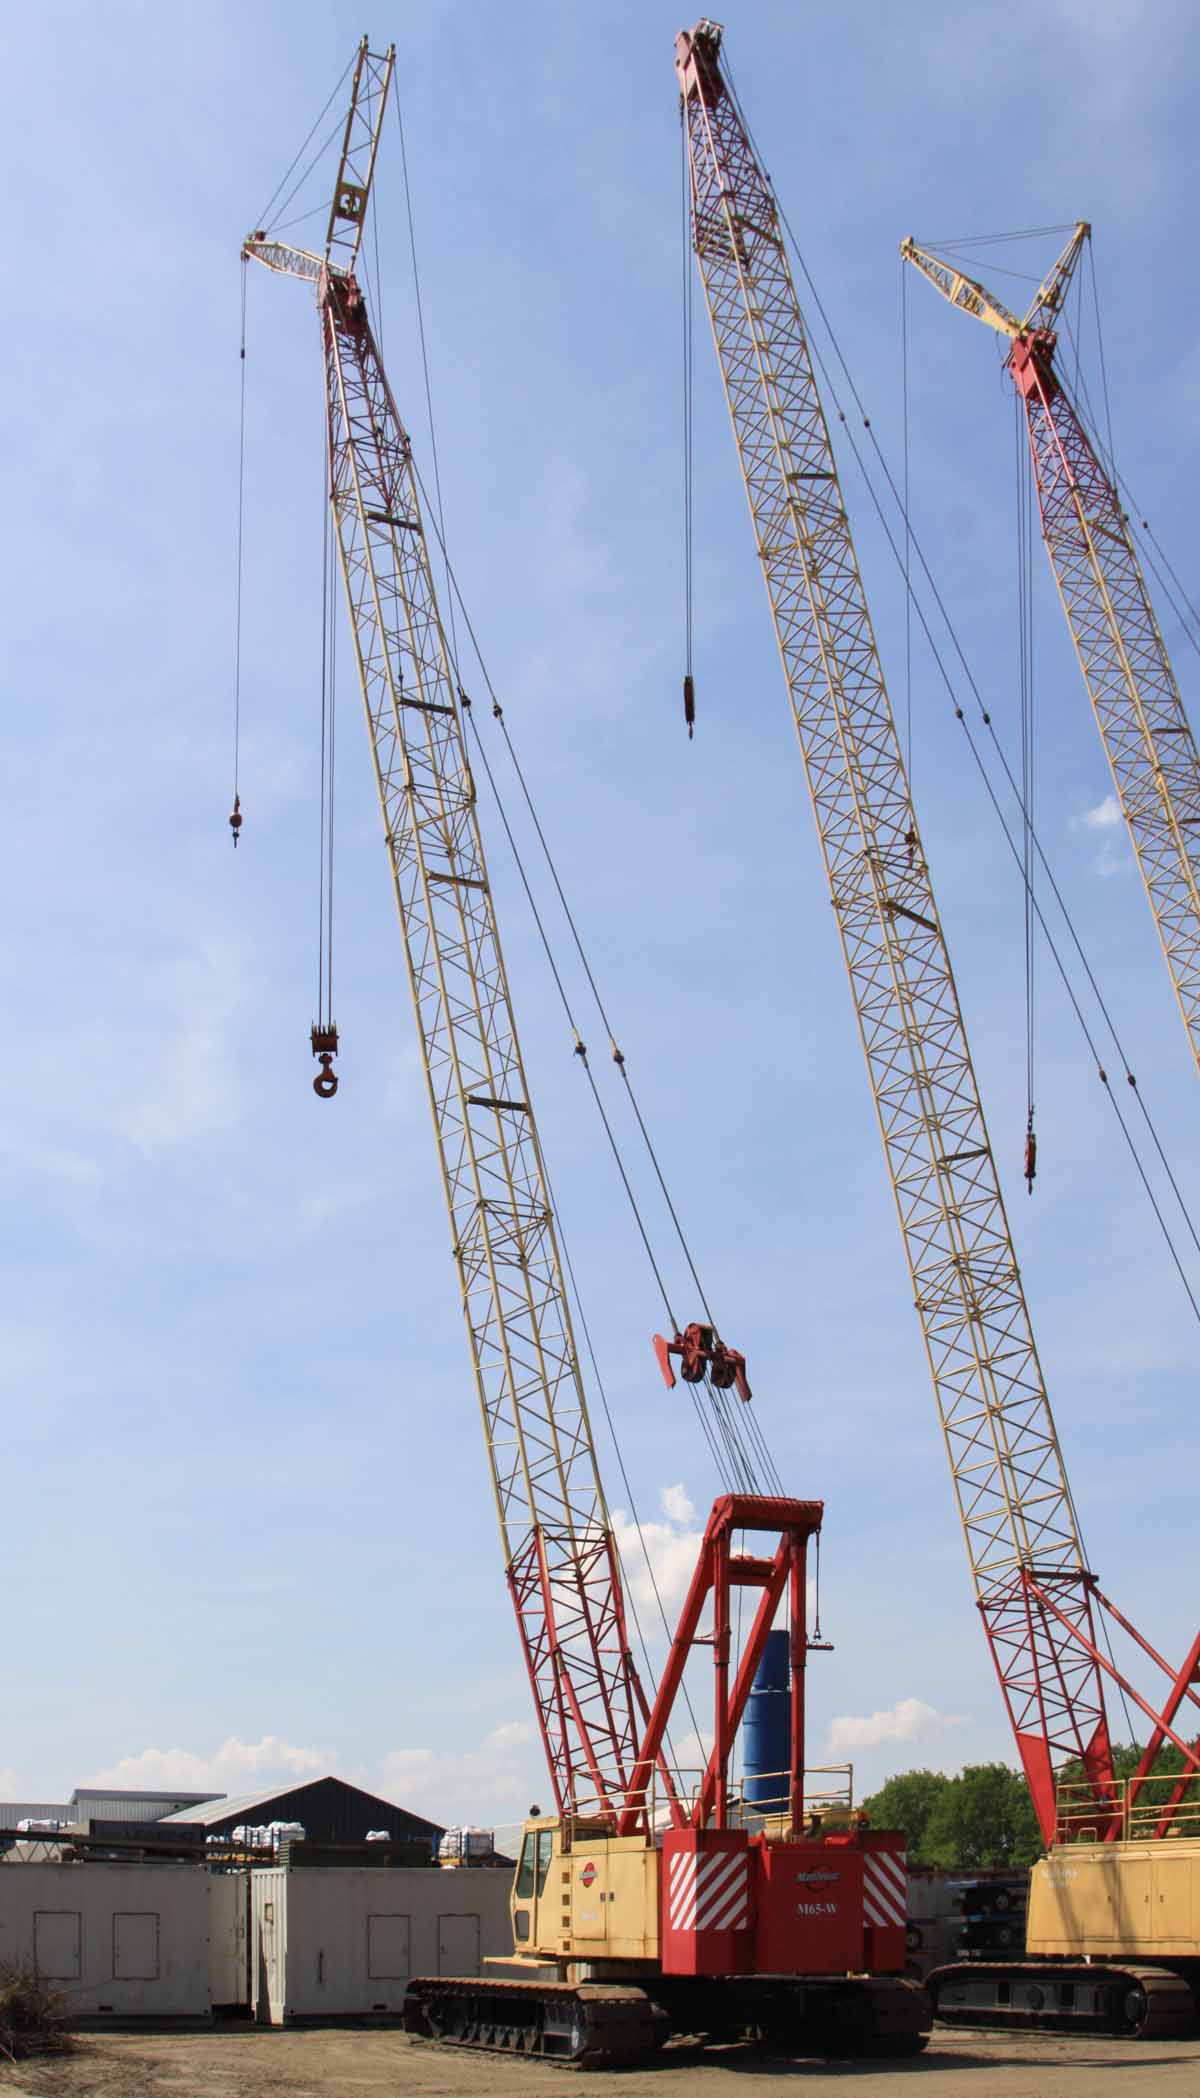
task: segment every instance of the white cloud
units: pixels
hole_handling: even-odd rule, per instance
[[[347,1210],[357,1206],[371,1198],[372,1190],[364,1184],[349,1183],[339,1187],[330,1187],[304,1194],[299,1205],[299,1219],[303,1229],[310,1232],[319,1229]]]
[[[624,1510],[613,1509],[612,1524],[631,1597],[638,1606],[654,1604],[655,1586],[667,1611],[681,1603],[696,1563],[703,1534],[695,1509],[681,1483],[660,1489],[659,1500],[665,1521],[645,1521],[640,1528]]]
[[[147,1748],[84,1780],[85,1785],[107,1785],[127,1789],[204,1791],[230,1794],[260,1790],[275,1781],[303,1780],[328,1773],[337,1759],[324,1750],[301,1747],[267,1734],[258,1743],[246,1743],[232,1736],[211,1754],[178,1749]]]
[[[829,1729],[826,1752],[832,1755],[875,1748],[886,1743],[912,1741],[920,1736],[964,1723],[960,1716],[941,1714],[920,1699],[907,1697],[889,1709],[878,1711],[866,1716],[840,1716],[833,1719]]]
[[[668,1520],[682,1527],[694,1526],[697,1519],[696,1511],[682,1484],[678,1483],[660,1490],[660,1504]]]
[[[1126,837],[1124,819],[1116,794],[1109,793],[1095,806],[1084,810],[1070,819],[1070,828],[1091,834],[1100,841],[1100,849],[1092,863],[1092,871],[1102,877],[1109,877],[1127,871],[1133,864]]]
[[[379,1789],[399,1804],[447,1824],[509,1824],[522,1817],[531,1801],[545,1802],[547,1785],[540,1747],[531,1747],[535,1740],[535,1727],[526,1721],[510,1721],[495,1727],[480,1747],[455,1753],[437,1753],[426,1747],[395,1749],[384,1758],[378,1779]]]
[[[526,1743],[534,1739],[536,1733],[532,1723],[521,1721],[514,1721],[503,1724],[492,1731],[487,1738],[487,1746],[501,1749]]]
[[[1073,827],[1096,831],[1106,831],[1121,826],[1122,814],[1116,795],[1109,792],[1098,805],[1084,811],[1077,817],[1072,819]]]

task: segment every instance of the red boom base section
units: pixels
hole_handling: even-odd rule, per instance
[[[905,1967],[906,1872],[904,1835],[895,1831],[861,1829],[772,1842],[743,1830],[688,1827],[667,1831],[663,1841],[661,1951],[663,1973],[683,1976],[825,1974],[860,1972],[903,1974]]]

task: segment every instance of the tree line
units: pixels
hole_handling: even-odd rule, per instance
[[[967,1765],[957,1777],[921,1768],[894,1776],[861,1803],[875,1826],[905,1829],[909,1861],[951,1870],[1028,1867],[1042,1854],[1044,1846],[1023,1774],[1001,1762]],[[1168,1742],[1158,1756],[1142,1794],[1143,1811],[1167,1800],[1171,1786],[1152,1782],[1176,1775],[1185,1765],[1181,1752]],[[1180,1833],[1200,1833],[1200,1780],[1194,1780],[1185,1793],[1179,1819]],[[1136,1743],[1113,1748],[1114,1773],[1119,1780],[1131,1778],[1143,1751]],[[1068,1764],[1058,1773],[1060,1782],[1082,1784],[1084,1773],[1080,1764]]]

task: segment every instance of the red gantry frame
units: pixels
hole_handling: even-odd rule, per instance
[[[799,1833],[802,1817],[805,1729],[804,1686],[808,1644],[806,1616],[806,1564],[808,1540],[821,1529],[822,1502],[732,1493],[717,1500],[712,1508],[693,1577],[617,1825],[617,1834],[632,1834],[645,1824],[647,1796],[655,1768],[663,1769],[663,1743],[691,1652],[700,1644],[711,1644],[713,1667],[713,1746],[694,1805],[682,1800],[673,1787],[667,1794],[673,1828],[728,1825],[729,1765],[733,1744],[766,1642],[782,1600],[787,1592],[791,1698],[790,1756],[788,1786],[790,1833]],[[731,1597],[736,1588],[759,1588],[759,1605],[740,1657],[733,1657]],[[753,1556],[732,1550],[737,1532],[772,1533],[778,1542],[770,1556]],[[711,1632],[702,1633],[701,1625],[710,1595],[712,1600]]]

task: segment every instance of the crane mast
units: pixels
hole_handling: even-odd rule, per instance
[[[1023,319],[1018,319],[983,285],[907,238],[900,253],[953,305],[972,315],[1011,343],[1006,366],[1022,401],[1047,550],[1194,1058],[1200,1065],[1200,758],[1134,546],[1130,524],[1117,488],[1106,472],[1055,365],[1056,335],[1053,325],[1091,229],[1080,221]]]
[[[613,1534],[600,1479],[532,1102],[514,1019],[479,826],[458,688],[439,613],[410,443],[391,394],[355,271],[395,52],[372,53],[363,40],[358,62],[323,256],[253,235],[244,246],[247,257],[316,284],[326,380],[329,492],[479,1401],[508,1578],[558,1809],[568,1813],[586,1799],[611,1819],[622,1802],[648,1709],[630,1654]]]
[[[703,20],[675,46],[690,169],[693,237],[871,1083],[981,1617],[1043,1832],[1054,1833],[1054,1759],[1077,1756],[1100,1795],[1112,1786],[1112,1761],[1093,1615],[1093,1579],[1087,1569],[997,1175],[955,985],[920,836],[774,198],[719,65],[720,26]]]

